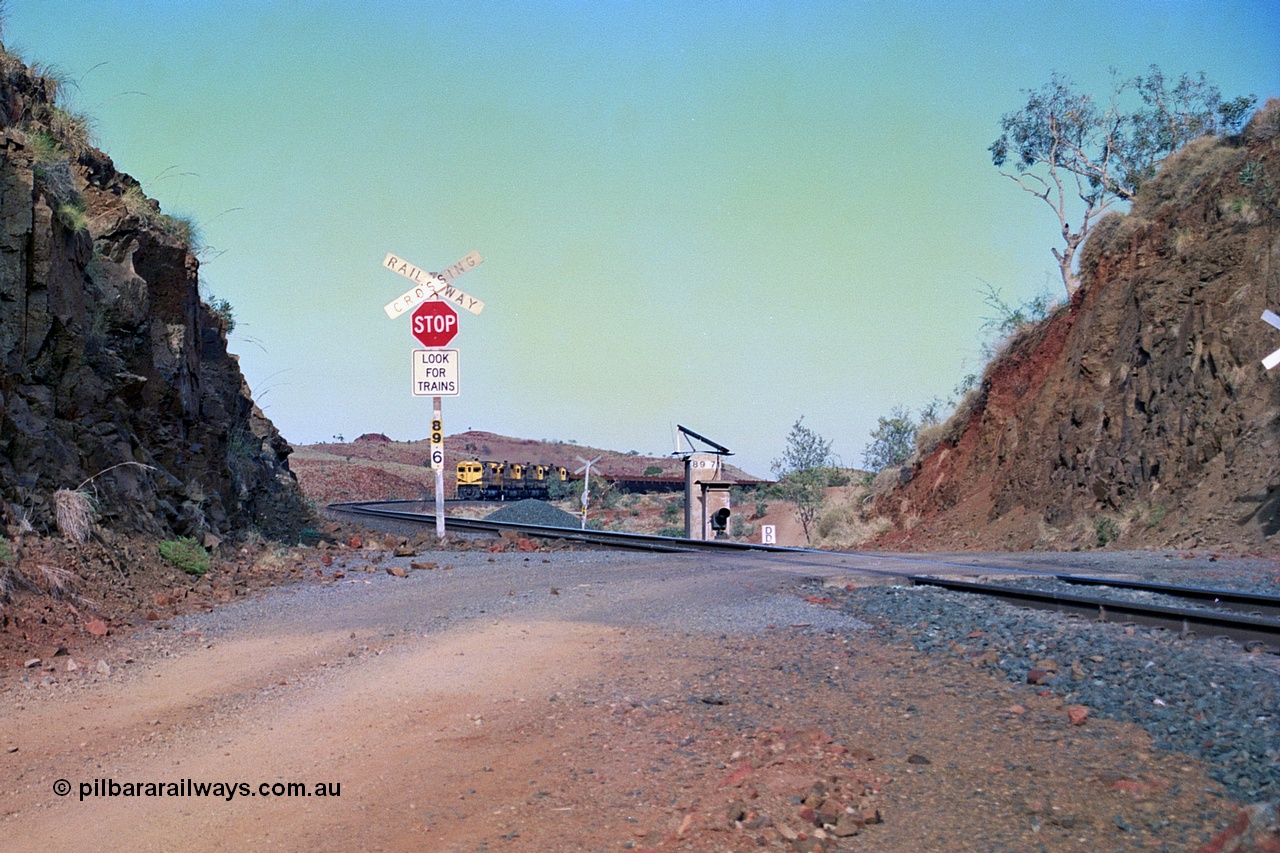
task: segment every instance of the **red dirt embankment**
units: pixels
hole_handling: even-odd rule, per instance
[[[1280,337],[1258,319],[1264,309],[1280,305],[1280,101],[1271,101],[1240,138],[1200,140],[1171,157],[1125,215],[1111,214],[1099,222],[1085,247],[1081,265],[1083,285],[1066,307],[1012,339],[931,451],[911,464],[909,480],[880,498],[876,509],[892,517],[896,526],[877,543],[893,548],[1063,548],[1107,545],[1269,550],[1280,519],[1280,378],[1265,371],[1259,360],[1280,343]]]

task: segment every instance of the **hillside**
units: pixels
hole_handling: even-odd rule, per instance
[[[987,370],[979,389],[962,404],[935,447],[909,464],[897,486],[877,499],[875,510],[895,523],[878,545],[924,549],[1123,547],[1274,549],[1280,525],[1280,374],[1266,372],[1259,360],[1280,346],[1280,333],[1258,320],[1264,309],[1280,309],[1280,100],[1272,100],[1256,115],[1240,138],[1202,138],[1171,157],[1125,215],[1111,214],[1099,223],[1085,246],[1081,266],[1084,285],[1069,305],[1013,339]]]
[[[227,353],[226,320],[200,300],[196,231],[191,221],[166,215],[133,178],[116,170],[110,158],[90,143],[89,120],[57,105],[59,78],[37,73],[0,47],[0,389],[0,495],[10,536],[56,531],[54,493],[78,488],[97,510],[98,525],[119,531],[222,537],[251,529],[269,536],[292,536],[309,517],[286,462],[290,447],[253,402],[235,357]]]

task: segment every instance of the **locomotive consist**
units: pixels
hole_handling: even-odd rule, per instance
[[[564,482],[570,479],[566,467],[534,464],[473,460],[458,462],[456,473],[456,497],[461,500],[519,500],[529,498],[548,500],[552,482]]]

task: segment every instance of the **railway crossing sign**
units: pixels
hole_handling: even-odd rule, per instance
[[[437,273],[428,272],[392,253],[385,256],[382,266],[412,281],[415,286],[383,307],[385,312],[392,321],[412,310],[411,334],[426,349],[413,352],[413,395],[433,397],[429,464],[435,475],[435,516],[437,539],[445,539],[444,488],[444,454],[441,397],[458,395],[458,351],[441,349],[452,341],[458,330],[458,316],[453,304],[477,315],[483,310],[484,303],[452,285],[454,280],[483,261],[478,252],[471,253]]]
[[[414,282],[415,286],[385,306],[384,310],[390,319],[395,319],[429,298],[436,297],[452,303],[476,315],[480,314],[484,307],[484,302],[451,285],[453,280],[483,262],[478,252],[471,253],[438,273],[427,272],[391,252],[383,260],[384,267]]]
[[[1280,350],[1276,350],[1261,361],[1265,369],[1270,370],[1280,364]],[[1264,310],[1261,319],[1277,329],[1280,329],[1280,316],[1269,310]]]
[[[424,347],[433,348],[446,346],[453,340],[458,328],[458,315],[447,303],[436,300],[430,300],[420,303],[411,315],[411,333]]]

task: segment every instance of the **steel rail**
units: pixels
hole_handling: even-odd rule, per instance
[[[1280,654],[1280,619],[1199,608],[1159,605],[1026,588],[943,579],[925,576],[910,576],[912,584],[934,586],[951,590],[994,597],[1025,606],[1062,611],[1072,611],[1094,616],[1098,621],[1123,621],[1176,630],[1185,638],[1204,636],[1225,636],[1245,644],[1246,648],[1263,649]]]
[[[1199,635],[1196,629],[1210,636],[1227,636],[1275,652],[1280,651],[1280,620],[1251,615],[1234,615],[1206,609],[1143,604],[1125,601],[917,575],[898,569],[838,565],[824,562],[824,567],[897,576],[917,585],[928,585],[997,597],[1031,606],[1091,614],[1104,621],[1115,615],[1123,616],[1125,621],[1179,630],[1184,637]],[[696,540],[656,535],[549,526],[507,521],[449,517],[447,527],[455,531],[497,534],[509,530],[532,537],[561,539],[595,546],[664,553],[726,552],[753,555],[772,554],[798,556],[815,555],[884,560],[972,571],[1038,576],[1076,582],[1078,576],[898,555],[827,551],[721,540]],[[434,514],[392,507],[423,503],[411,500],[336,503],[328,506],[335,511],[433,526]],[[1168,585],[1087,577],[1086,581],[1127,586],[1176,595],[1185,588]],[[1235,598],[1249,594],[1227,591],[1189,588],[1196,593],[1216,592],[1218,598]]]
[[[1202,601],[1220,608],[1238,610],[1258,615],[1280,615],[1280,596],[1234,590],[1199,587],[1190,587],[1142,581],[1059,574],[1056,579],[1067,583],[1088,586],[1108,586],[1120,589],[1130,589],[1168,595],[1184,599]]]
[[[708,549],[705,543],[644,534],[633,534],[585,529],[553,527],[515,522],[449,517],[446,522],[448,529],[455,531],[497,533],[508,530],[540,538],[552,538],[611,547],[668,553],[689,552]],[[382,504],[394,502],[353,502],[332,504],[328,507],[335,511],[422,524],[434,524],[434,515],[415,511],[391,509]],[[748,550],[754,547],[743,543],[729,543]],[[415,500],[393,503],[417,503]]]
[[[800,556],[811,555],[893,561],[924,566],[938,566],[953,570],[1053,577],[1053,572],[999,567],[981,564],[946,561],[896,554],[825,550],[722,540],[700,540],[644,534],[549,526],[485,519],[471,519],[449,516],[446,520],[447,528],[457,531],[496,533],[509,530],[540,538],[562,539],[600,546],[667,553],[720,552],[751,554],[769,553]],[[429,525],[434,525],[434,514],[391,507],[424,504],[423,500],[389,500],[384,501],[342,502],[328,505],[329,510]],[[828,567],[905,577],[907,571],[863,567],[845,567],[824,563]]]

